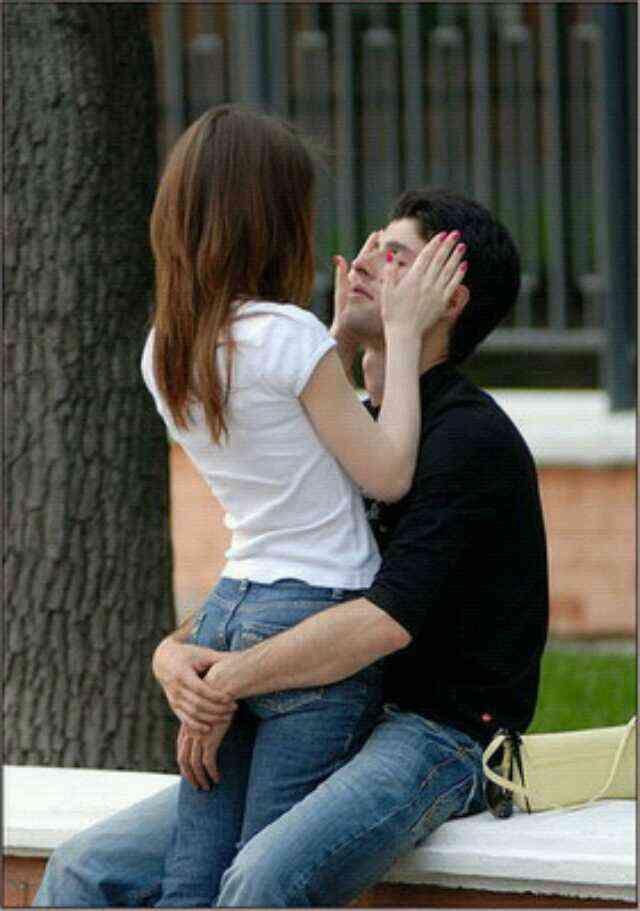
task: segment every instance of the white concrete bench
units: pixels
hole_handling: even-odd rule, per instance
[[[510,820],[496,820],[487,813],[446,823],[424,845],[400,860],[386,878],[389,884],[402,884],[414,907],[429,906],[428,887],[519,895],[527,904],[533,895],[624,902],[635,902],[635,801],[604,801],[579,811],[528,815],[516,812]],[[5,906],[16,906],[32,898],[47,856],[67,838],[112,814],[177,782],[177,776],[147,773],[9,766],[4,768],[4,849],[9,887],[5,892]],[[375,896],[364,905],[376,905]]]

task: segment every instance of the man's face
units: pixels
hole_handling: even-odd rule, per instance
[[[404,218],[392,222],[383,230],[370,238],[353,261],[348,276],[350,288],[347,311],[348,323],[353,332],[366,336],[383,336],[383,327],[380,313],[381,305],[380,296],[382,279],[387,261],[387,253],[391,252],[401,275],[410,267],[425,244],[419,233],[416,219]]]

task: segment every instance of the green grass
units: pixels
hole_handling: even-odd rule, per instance
[[[540,690],[537,710],[529,732],[534,733],[579,729],[623,724],[636,712],[636,663],[634,655],[569,651],[550,649],[543,658]]]

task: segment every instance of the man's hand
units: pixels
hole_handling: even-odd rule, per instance
[[[155,651],[152,664],[154,675],[162,686],[170,706],[180,721],[189,726],[194,734],[204,734],[209,732],[213,725],[229,722],[237,706],[236,702],[224,693],[215,691],[202,680],[201,676],[227,654],[206,648],[178,642],[170,635],[162,641]]]
[[[177,742],[177,759],[181,774],[194,787],[210,791],[211,783],[219,785],[221,778],[217,762],[218,748],[230,725],[229,721],[214,726],[208,734],[202,735],[195,735],[192,729],[184,724],[180,726]]]
[[[350,382],[354,382],[352,375],[354,361],[359,347],[359,341],[349,328],[346,318],[346,306],[349,287],[347,276],[348,272],[348,266],[343,256],[337,255],[332,258],[335,267],[334,284],[334,314],[330,332],[331,336],[336,340],[338,353],[345,373]]]

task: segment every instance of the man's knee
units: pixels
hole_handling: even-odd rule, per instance
[[[167,847],[174,830],[178,785],[172,786],[135,804],[72,837],[56,850],[49,861],[36,902],[39,907],[114,907],[148,905],[159,889]]]
[[[258,850],[250,843],[238,853],[232,865],[223,874],[217,903],[219,907],[305,907],[304,896],[300,894],[296,875],[290,864],[283,863],[277,851],[270,853]]]
[[[88,837],[88,833],[83,832],[73,837],[58,847],[49,859],[42,882],[33,905],[41,907],[91,907],[100,906],[115,907],[131,903],[131,896],[126,895],[119,885],[116,874],[117,856],[114,846]]]
[[[77,836],[68,840],[57,848],[48,860],[42,882],[34,901],[34,906],[39,907],[63,906],[70,902],[80,904],[86,889],[83,882],[86,877],[87,861],[81,836]]]

